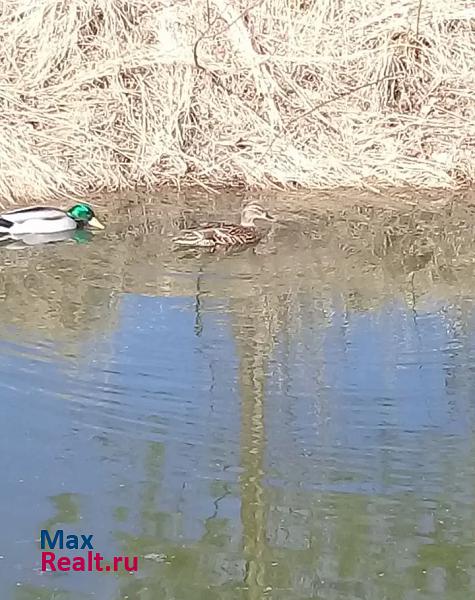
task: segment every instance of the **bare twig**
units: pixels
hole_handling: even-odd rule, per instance
[[[422,0],[419,0],[417,16],[416,25],[416,38],[420,37],[419,36],[420,20],[422,8]]]

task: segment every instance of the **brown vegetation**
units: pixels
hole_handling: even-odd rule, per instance
[[[0,78],[0,198],[7,202],[83,196],[91,191],[118,190],[139,186],[180,185],[271,187],[299,186],[311,188],[372,184],[444,187],[475,181],[475,12],[470,1],[381,2],[377,0],[337,3],[332,0],[173,0],[77,0],[15,1],[0,4],[1,73]]]

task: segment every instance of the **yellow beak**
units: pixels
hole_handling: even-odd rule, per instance
[[[89,226],[90,225],[95,228],[102,230],[106,228],[105,227],[96,217],[92,217],[89,222]]]

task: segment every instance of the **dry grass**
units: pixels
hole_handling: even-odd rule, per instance
[[[9,202],[82,196],[92,191],[118,190],[142,186],[202,184],[206,186],[241,185],[258,188],[296,186],[314,188],[376,184],[446,187],[475,181],[475,9],[470,1],[423,0],[419,17],[419,1],[381,0],[336,2],[332,0],[76,0],[3,0],[0,4],[0,127],[0,197]]]

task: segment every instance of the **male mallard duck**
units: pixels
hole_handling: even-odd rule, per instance
[[[38,206],[18,209],[6,212],[0,215],[0,236],[5,234],[11,237],[18,237],[30,234],[43,234],[58,233],[82,228],[87,225],[100,229],[104,229],[104,225],[101,224],[96,217],[92,208],[88,204],[80,203],[65,211],[60,209],[43,206]]]
[[[180,246],[216,248],[220,246],[225,247],[254,244],[260,241],[262,234],[255,225],[255,221],[259,219],[274,222],[276,219],[272,216],[257,203],[252,203],[245,206],[241,212],[241,224],[217,223],[205,223],[193,228],[186,229],[173,239],[174,243]]]

